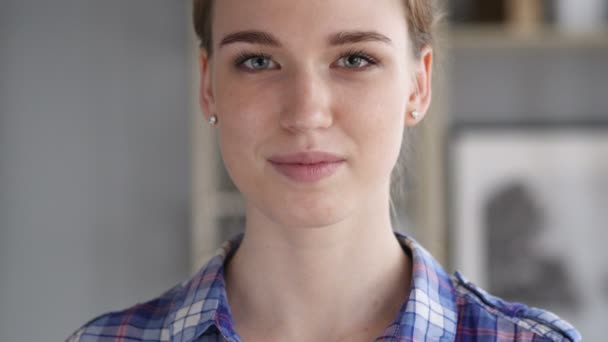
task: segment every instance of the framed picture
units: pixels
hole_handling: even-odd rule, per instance
[[[541,123],[523,124],[465,124],[454,127],[447,144],[449,233],[452,268],[461,271],[467,278],[496,295],[511,301],[516,301],[551,310],[572,323],[582,332],[586,340],[595,341],[604,339],[603,330],[608,312],[608,124],[596,123],[546,124]]]

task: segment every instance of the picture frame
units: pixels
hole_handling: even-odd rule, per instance
[[[469,280],[499,297],[552,311],[576,326],[589,341],[602,340],[602,324],[608,316],[608,248],[604,247],[608,239],[608,122],[527,122],[522,123],[463,123],[452,127],[446,142],[448,235],[451,267],[463,273]]]

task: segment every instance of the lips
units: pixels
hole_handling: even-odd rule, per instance
[[[274,169],[291,180],[300,183],[306,183],[315,182],[330,176],[335,173],[344,162],[344,158],[337,155],[325,152],[300,152],[300,153],[272,156],[269,160]]]
[[[326,163],[339,162],[344,160],[344,158],[334,154],[325,152],[300,152],[298,153],[289,154],[281,155],[277,155],[270,158],[269,159],[270,162],[280,164],[311,164]]]

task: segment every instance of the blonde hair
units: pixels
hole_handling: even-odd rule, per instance
[[[444,16],[436,0],[403,0],[405,7],[405,17],[412,46],[412,55],[415,59],[419,59],[425,46],[433,46],[434,40],[434,32],[437,25]],[[413,154],[412,143],[414,136],[413,131],[406,129],[398,160],[391,175],[391,185],[390,208],[392,218],[398,219],[395,200],[405,200],[405,193],[404,188],[407,182],[409,173],[407,167],[411,162],[410,158]],[[212,16],[214,0],[193,0],[193,18],[194,28],[199,40],[200,49],[204,49],[208,56],[212,56],[213,52],[212,29]]]
[[[405,15],[412,44],[412,52],[414,57],[419,58],[422,50],[427,45],[432,45],[433,41],[433,32],[434,28],[441,17],[440,11],[434,0],[403,0],[405,7]],[[200,48],[204,49],[210,57],[213,53],[212,30],[212,16],[214,0],[193,0],[193,16],[194,28],[200,42]]]

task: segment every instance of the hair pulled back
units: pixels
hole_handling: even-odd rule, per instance
[[[410,37],[412,42],[413,56],[419,58],[423,48],[428,45],[432,45],[433,41],[433,32],[435,24],[439,21],[440,13],[438,8],[433,0],[403,0],[405,7],[405,16]],[[213,55],[212,28],[212,16],[214,0],[193,0],[193,16],[194,28],[200,42],[200,47],[206,51],[208,55]]]

